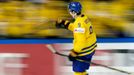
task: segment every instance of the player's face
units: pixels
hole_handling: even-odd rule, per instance
[[[69,12],[72,17],[74,18],[74,16],[72,12]]]
[[[75,12],[69,11],[70,15],[74,18],[75,18],[76,14]]]

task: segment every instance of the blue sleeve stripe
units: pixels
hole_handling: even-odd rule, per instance
[[[60,43],[72,43],[72,40],[74,39],[0,39],[0,44],[47,44]],[[134,38],[98,38],[97,41],[99,43],[134,43]]]

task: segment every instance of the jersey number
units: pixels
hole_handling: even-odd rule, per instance
[[[91,25],[89,28],[89,33],[92,34],[93,33],[93,29]]]

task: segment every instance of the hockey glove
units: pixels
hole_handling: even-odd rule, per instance
[[[68,27],[70,23],[69,21],[65,20],[60,20],[56,21],[56,28],[68,28]]]
[[[69,56],[68,57],[69,60],[72,61],[76,60],[77,57],[77,53],[72,49],[70,52]]]

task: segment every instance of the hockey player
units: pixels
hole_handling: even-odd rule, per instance
[[[86,71],[87,70],[89,69],[90,64],[88,63],[82,62],[76,59],[80,59],[85,60],[91,62],[92,56],[94,55],[96,46],[97,46],[96,41],[96,35],[93,29],[93,26],[92,26],[89,18],[85,15],[81,13],[82,7],[80,3],[78,2],[73,2],[69,3],[68,7],[70,15],[76,20],[72,23],[66,20],[61,20],[56,22],[56,27],[59,28],[65,28],[72,31],[73,33],[74,38],[73,43],[73,49],[71,50],[68,59],[69,57],[69,60],[73,62],[73,67],[74,75],[88,75]]]

